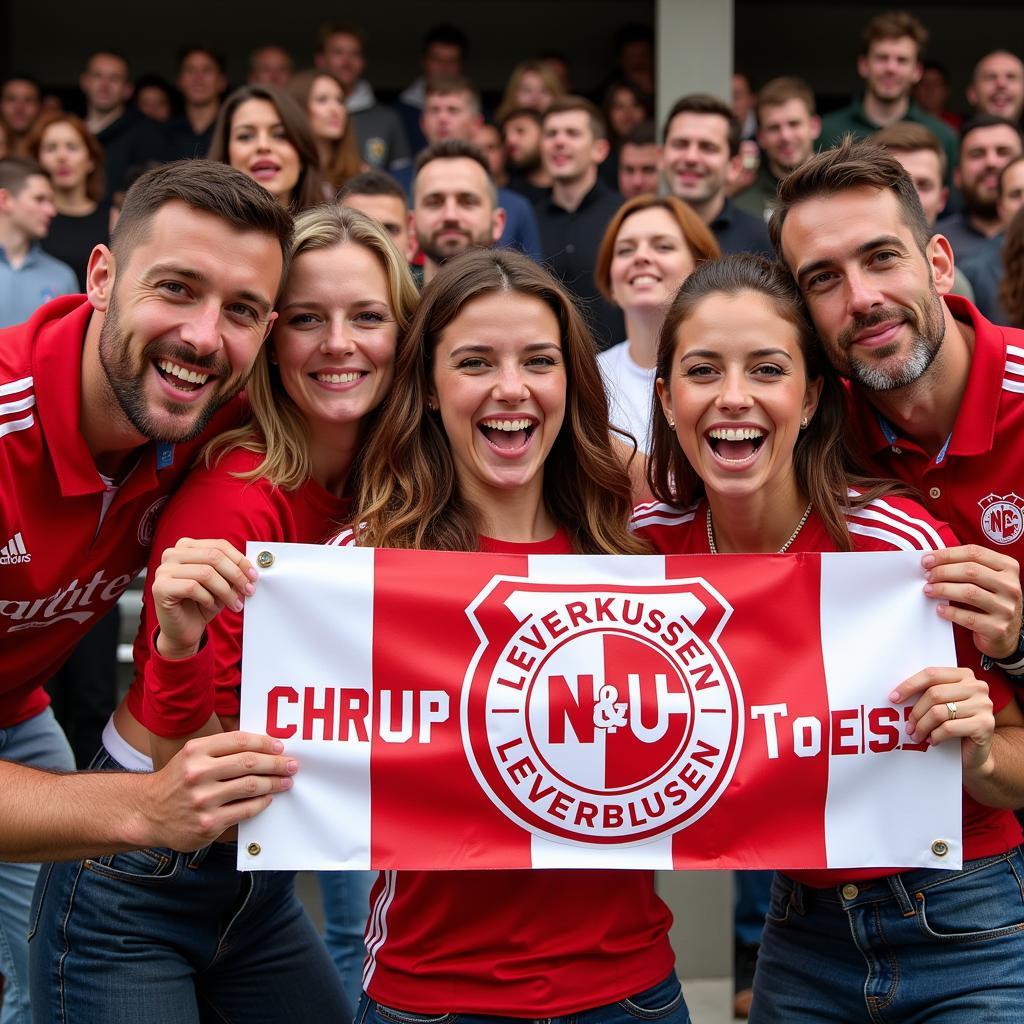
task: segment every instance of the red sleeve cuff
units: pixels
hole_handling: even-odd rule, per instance
[[[144,670],[143,723],[152,733],[165,738],[175,739],[198,731],[207,723],[214,711],[213,656],[205,637],[198,651],[189,658],[173,660],[163,658],[156,648],[156,628],[150,636],[150,653]]]

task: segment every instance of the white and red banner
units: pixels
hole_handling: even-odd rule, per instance
[[[903,728],[909,709],[887,699],[896,684],[927,665],[955,664],[952,634],[923,595],[919,552],[744,556],[604,557],[444,553],[249,543],[248,556],[265,567],[245,613],[241,727],[279,737],[301,764],[294,788],[240,830],[239,868],[459,869],[553,867],[736,868],[959,867],[961,862],[961,771],[958,745],[914,744]],[[931,852],[938,839],[949,852]]]

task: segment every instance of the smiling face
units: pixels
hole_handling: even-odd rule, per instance
[[[56,188],[65,191],[73,190],[83,186],[94,165],[84,142],[73,126],[69,122],[60,121],[51,125],[44,131],[40,141],[38,158],[40,163],[49,174]]]
[[[940,234],[931,238],[923,255],[909,227],[902,220],[896,195],[890,190],[859,187],[824,198],[807,200],[791,208],[782,227],[782,254],[795,277],[827,353],[839,373],[877,392],[898,389],[915,383],[934,361],[945,335],[943,306],[938,294],[952,287],[953,265],[949,244]]]
[[[340,139],[344,136],[348,120],[348,113],[344,103],[343,90],[336,80],[327,76],[318,76],[311,84],[307,105],[310,127],[315,137],[332,141]]]
[[[792,457],[803,419],[814,416],[821,383],[808,381],[796,327],[779,313],[770,299],[758,292],[745,291],[735,294],[712,294],[700,300],[679,326],[668,380],[658,379],[657,388],[665,416],[675,424],[675,434],[688,461],[703,482],[710,497],[748,498],[756,496],[788,500],[798,490]]]
[[[541,501],[544,463],[562,427],[565,415],[567,379],[558,321],[551,309],[536,297],[513,292],[497,292],[471,300],[444,329],[433,355],[433,401],[441,418],[451,451],[460,490],[487,519],[491,511],[507,500],[508,493],[526,488]]]
[[[979,111],[1014,120],[1019,120],[1024,106],[1024,64],[1013,54],[1003,51],[996,51],[982,59],[977,65],[972,83],[968,90],[968,99]]]
[[[809,159],[813,151],[814,144],[820,133],[820,120],[812,114],[804,101],[798,98],[791,98],[780,104],[762,107],[759,112],[758,140],[773,168],[784,174],[793,170]]]
[[[865,80],[867,92],[879,101],[891,103],[908,96],[913,86],[920,78],[923,70],[920,62],[917,43],[909,36],[889,39],[878,39],[871,43],[867,55],[858,59],[858,72]]]
[[[332,247],[304,252],[294,259],[279,305],[279,320],[270,343],[284,389],[305,417],[315,436],[337,434],[338,428],[350,427],[353,437],[360,421],[381,402],[391,382],[398,328],[391,306],[386,273],[377,257],[361,245],[344,243]]]
[[[685,280],[694,270],[695,262],[677,220],[664,208],[652,207],[635,212],[624,220],[616,238],[610,270],[610,289],[616,304],[626,311],[666,307]]]
[[[541,152],[545,168],[553,179],[560,182],[575,182],[595,173],[595,169],[606,157],[608,150],[607,140],[595,138],[589,114],[583,110],[570,110],[547,115],[543,121]]]
[[[995,217],[1000,172],[1011,159],[1021,154],[1022,148],[1021,135],[1009,125],[997,125],[975,128],[962,139],[959,165],[955,171],[955,182],[962,192],[968,210],[984,217]]]
[[[236,230],[220,219],[176,201],[166,204],[152,218],[145,235],[116,269],[112,284],[109,275],[112,259],[101,246],[93,255],[89,268],[90,301],[105,314],[99,338],[99,356],[108,386],[124,415],[143,438],[176,442],[198,435],[218,407],[241,389],[274,316],[271,311],[282,268],[282,255],[276,238],[259,232]]]
[[[261,184],[283,205],[287,205],[298,182],[301,170],[301,161],[298,153],[288,137],[279,113],[271,102],[261,99],[249,99],[238,105],[231,120],[228,145],[228,161],[231,166],[241,171]]]
[[[729,143],[729,124],[724,117],[714,114],[683,112],[675,116],[669,124],[664,145],[664,172],[669,188],[673,195],[690,202],[704,203],[724,194],[730,158]]]

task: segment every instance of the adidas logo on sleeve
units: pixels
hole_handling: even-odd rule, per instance
[[[0,566],[22,564],[31,562],[32,556],[26,549],[20,530],[0,549]]]

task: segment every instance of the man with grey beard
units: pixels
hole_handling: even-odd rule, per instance
[[[1024,429],[1024,331],[994,326],[964,298],[950,294],[955,263],[950,242],[930,229],[913,182],[902,166],[880,146],[850,142],[816,156],[783,180],[770,228],[773,244],[796,280],[830,362],[850,383],[850,425],[853,439],[877,476],[903,480],[914,488],[934,515],[950,524],[965,546],[930,555],[927,591],[950,602],[939,604],[940,615],[973,631],[979,653],[1012,675],[1024,675],[1024,644],[1018,564],[1024,557],[1024,450],[1019,441]]]

